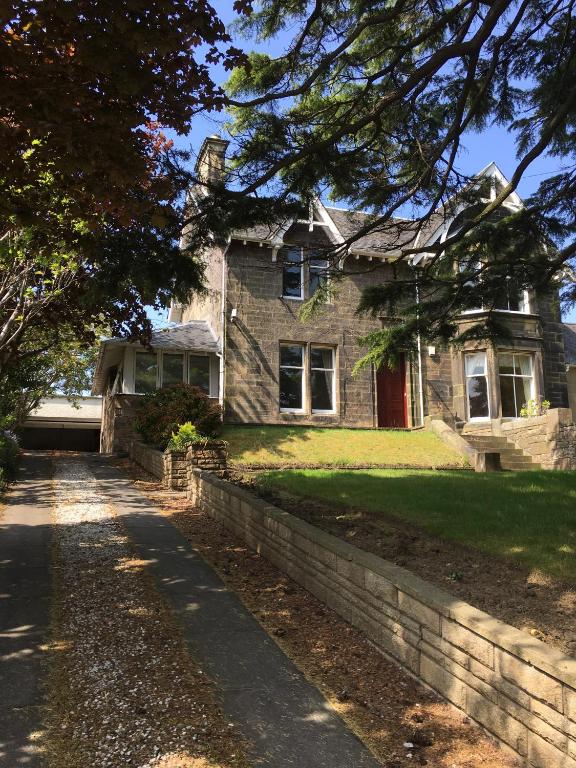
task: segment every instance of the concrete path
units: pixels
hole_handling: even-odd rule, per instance
[[[220,689],[225,713],[252,745],[255,765],[271,768],[378,768],[379,764],[331,708],[318,690],[310,684],[267,634],[239,600],[191,547],[177,530],[137,489],[103,458],[95,456],[87,459],[105,494],[114,505],[135,545],[150,563],[159,587],[175,612],[192,655]]]
[[[15,768],[20,765],[35,768],[41,766],[41,757],[34,747],[34,736],[41,728],[42,681],[43,671],[43,644],[47,641],[50,618],[50,594],[51,590],[50,563],[51,461],[47,455],[24,456],[18,482],[8,493],[4,507],[0,512],[0,768]]]

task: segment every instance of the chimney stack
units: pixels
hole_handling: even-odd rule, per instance
[[[226,150],[230,142],[216,135],[211,135],[205,139],[199,152],[195,167],[195,172],[200,184],[206,184],[213,185],[224,184],[225,180],[225,162]]]

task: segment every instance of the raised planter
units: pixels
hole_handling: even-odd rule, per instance
[[[235,486],[197,468],[190,469],[188,493],[192,501],[356,627],[362,630],[378,648],[469,716],[534,768],[576,768],[576,660],[458,599],[403,569],[338,539]]]
[[[213,441],[203,444],[190,445],[186,451],[167,450],[163,452],[141,442],[131,441],[129,449],[129,454],[131,459],[163,482],[166,487],[176,490],[187,490],[191,471],[196,468],[215,473],[222,477],[226,475],[227,469],[227,444],[223,441]]]

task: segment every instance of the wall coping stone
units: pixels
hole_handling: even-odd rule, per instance
[[[364,551],[257,497],[248,491],[198,468],[193,468],[192,472],[201,480],[223,490],[297,533],[301,533],[335,554],[349,561],[353,561],[386,578],[397,588],[437,611],[442,615],[457,622],[478,635],[542,671],[548,673],[570,687],[576,690],[576,660],[526,633],[455,597],[448,592],[424,580],[407,570],[375,555]]]

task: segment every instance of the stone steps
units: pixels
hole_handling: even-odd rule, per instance
[[[509,442],[506,437],[481,434],[468,434],[463,435],[470,445],[478,451],[499,453],[502,469],[509,471],[523,471],[540,469],[540,465],[533,462],[532,458]]]

